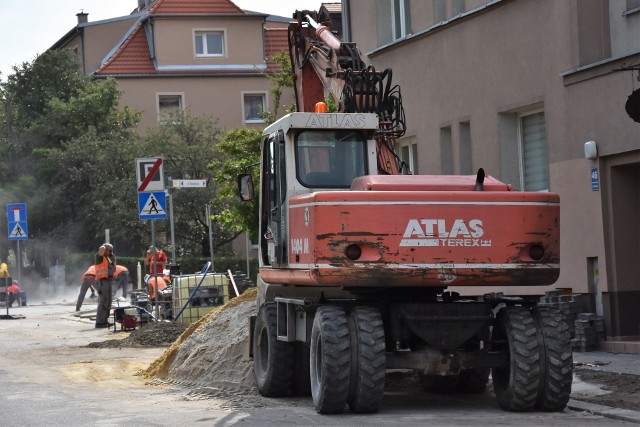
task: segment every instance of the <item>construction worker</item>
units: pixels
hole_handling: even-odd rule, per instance
[[[115,297],[116,292],[120,287],[122,290],[122,298],[126,299],[129,277],[129,272],[126,266],[120,265],[116,265],[115,270],[114,283],[112,291],[112,298]]]
[[[80,311],[82,305],[87,292],[90,288],[91,292],[90,298],[95,299],[96,297],[94,285],[95,283],[95,269],[94,265],[91,265],[82,276],[81,289],[77,300],[76,307],[76,311]]]
[[[150,276],[147,283],[149,290],[149,296],[151,303],[155,302],[156,294],[156,287],[160,291],[167,288],[170,282],[170,278],[167,276],[158,276],[156,277]],[[157,287],[156,285],[157,282]]]
[[[156,250],[156,249],[152,244],[147,251],[145,260],[144,264],[149,266],[150,275],[154,276],[156,271],[154,268],[154,254],[155,256],[155,265],[157,268],[157,274],[162,276],[167,261],[167,257],[165,253],[160,249]]]
[[[13,303],[17,300],[18,300],[18,306],[20,306],[19,295],[21,291],[20,287],[18,286],[18,282],[14,279],[11,284],[11,285],[6,288],[8,302],[7,300],[8,307],[12,307]]]
[[[112,286],[115,272],[116,260],[112,245],[108,243],[104,243],[98,250],[94,258],[95,277],[96,281],[95,285],[99,295],[95,327],[98,328],[107,328],[112,325],[109,322],[110,311],[112,302]]]

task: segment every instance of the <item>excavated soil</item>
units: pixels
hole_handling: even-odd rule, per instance
[[[163,347],[171,345],[187,328],[188,326],[180,323],[166,322],[153,322],[141,325],[136,329],[130,332],[117,332],[116,339],[108,340],[100,342],[94,342],[87,345],[90,348],[108,348],[131,347]],[[127,333],[126,337],[122,338],[122,333]]]
[[[600,371],[596,371],[575,367],[574,374],[586,383],[595,384],[608,393],[595,396],[574,396],[576,399],[596,404],[637,411],[640,406],[640,376],[636,375]]]

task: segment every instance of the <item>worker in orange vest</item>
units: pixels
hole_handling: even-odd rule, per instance
[[[114,281],[112,292],[112,298],[115,297],[116,292],[120,287],[122,290],[122,298],[126,299],[129,277],[129,272],[126,266],[117,264],[115,268]]]
[[[76,307],[76,311],[80,311],[82,305],[87,292],[90,288],[91,292],[90,299],[96,299],[94,284],[95,284],[95,268],[92,264],[85,272],[82,277],[81,287],[79,295],[77,300]]]
[[[13,280],[11,285],[6,288],[7,295],[8,301],[7,300],[8,307],[11,307],[16,300],[18,299],[18,295],[21,290],[16,280]],[[20,305],[20,303],[18,300],[18,304]]]
[[[156,277],[150,277],[147,284],[149,289],[149,296],[151,303],[155,302],[156,294],[156,287],[160,291],[167,288],[170,282],[170,278],[167,276],[162,277],[158,276]],[[157,287],[156,285],[157,282]]]
[[[110,326],[109,319],[112,302],[112,286],[115,272],[116,260],[112,245],[108,243],[104,243],[98,250],[94,258],[94,262],[96,285],[99,297],[97,310],[95,328],[107,328]]]

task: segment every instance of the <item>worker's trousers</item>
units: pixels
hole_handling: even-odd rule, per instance
[[[103,325],[108,323],[109,319],[112,302],[112,287],[113,279],[101,279],[96,281],[96,289],[99,295],[98,302],[96,318],[96,325]]]
[[[87,278],[83,279],[80,290],[76,305],[76,311],[80,310],[87,292],[89,289],[93,284],[95,279],[94,280],[93,275],[91,278]]]

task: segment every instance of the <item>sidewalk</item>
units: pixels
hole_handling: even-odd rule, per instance
[[[634,354],[612,353],[601,351],[596,351],[592,352],[574,352],[573,356],[574,364],[576,369],[618,374],[636,375],[640,383],[640,354]],[[574,410],[584,411],[596,415],[627,422],[640,424],[640,412],[633,410],[624,409],[587,402],[571,398],[567,407]],[[573,389],[573,394],[590,395],[595,397],[609,393],[604,391],[596,384],[585,383],[574,374]],[[637,398],[640,402],[640,392]]]

